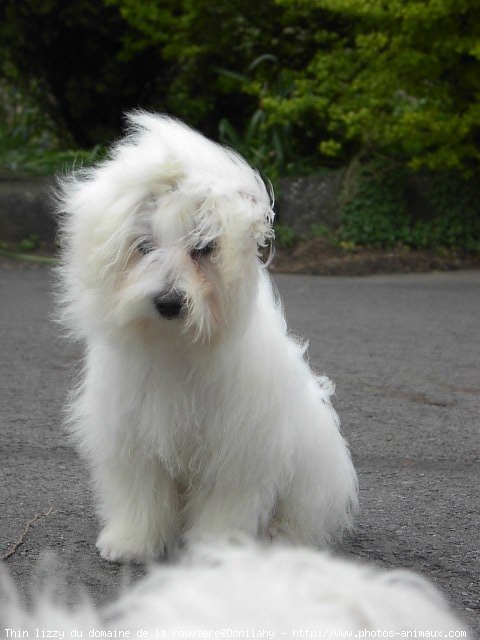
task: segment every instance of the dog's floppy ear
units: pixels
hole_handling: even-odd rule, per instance
[[[259,187],[266,196],[262,207],[261,218],[256,220],[253,226],[253,235],[258,245],[263,247],[269,244],[275,235],[272,227],[275,214],[274,209],[275,200],[273,186],[270,180],[258,169],[255,173]],[[269,205],[266,204],[268,198]]]
[[[265,211],[263,219],[257,220],[253,223],[252,228],[252,233],[255,240],[259,246],[263,247],[267,246],[274,237],[274,233],[272,225],[273,221],[274,213],[272,209]]]
[[[275,202],[275,198],[274,191],[272,183],[266,175],[259,169],[255,172],[260,179],[263,184],[263,186],[269,197],[270,202],[270,206],[273,212]]]

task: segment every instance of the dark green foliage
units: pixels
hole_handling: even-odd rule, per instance
[[[285,248],[289,248],[293,246],[299,238],[295,231],[291,227],[277,223],[275,226],[275,244],[280,247]]]
[[[326,158],[335,157],[344,160],[359,152],[384,153],[407,162],[414,168],[427,167],[442,170],[478,168],[480,161],[479,143],[480,111],[478,100],[480,89],[480,5],[478,0],[421,0],[315,0],[277,0],[280,4],[291,11],[292,21],[301,11],[314,18],[320,8],[330,18],[325,22],[310,22],[319,46],[303,68],[291,74],[296,86],[294,93],[287,98],[270,97],[265,104],[274,121],[309,122],[323,125],[323,130],[318,130],[318,149]]]
[[[124,110],[149,102],[154,94],[152,83],[159,82],[163,72],[161,60],[146,47],[127,61],[122,58],[124,39],[132,35],[132,29],[124,22],[115,8],[105,6],[102,0],[21,0],[4,0],[0,9],[0,53],[2,57],[1,69],[11,82],[21,86],[26,93],[31,87],[34,78],[37,89],[36,96],[41,102],[41,109],[67,130],[79,146],[90,146],[119,135]]]
[[[76,148],[71,137],[54,122],[52,118],[42,112],[35,98],[38,88],[33,81],[28,94],[23,93],[8,83],[0,81],[0,166],[3,171],[36,175],[50,175],[71,169],[73,165],[89,164],[101,158],[104,150],[98,145],[89,151],[71,150]]]
[[[229,0],[136,0],[5,0],[0,8],[0,50],[3,73],[29,88],[34,77],[45,110],[64,126],[79,145],[90,145],[118,135],[124,110],[137,106],[170,112],[216,138],[221,120],[244,137],[255,114],[262,112],[261,141],[278,146],[276,132],[286,132],[297,155],[321,163],[346,163],[360,152],[388,154],[415,167],[426,166],[442,170],[456,168],[478,171],[480,118],[480,6],[477,0],[426,0],[419,2],[372,0]]]
[[[23,252],[26,251],[33,251],[39,247],[39,238],[33,234],[19,242],[17,246],[19,251]]]
[[[368,158],[347,191],[341,234],[324,234],[331,242],[391,247],[399,244],[417,248],[448,247],[478,251],[480,199],[476,185],[480,168],[480,5],[477,0],[266,0],[260,3],[249,0],[5,0],[0,6],[0,74],[21,98],[7,114],[0,82],[0,166],[39,174],[97,157],[98,149],[87,156],[67,151],[78,146],[90,148],[119,136],[124,112],[134,107],[166,111],[238,150],[272,179],[351,163],[354,158]],[[279,241],[292,244],[291,233],[279,228]],[[371,160],[389,157],[389,168]]]
[[[308,172],[308,166],[306,161],[294,148],[292,127],[287,123],[268,122],[266,113],[262,106],[262,96],[272,91],[278,95],[287,95],[292,88],[279,84],[272,88],[266,81],[261,91],[259,106],[245,124],[242,132],[238,130],[226,117],[221,119],[219,125],[219,137],[221,142],[237,151],[272,181],[276,181],[279,177],[288,175]],[[265,64],[277,66],[278,61],[272,54],[264,54],[250,64],[248,70],[249,75],[220,69],[218,73],[243,87],[248,91],[253,82],[253,74],[258,67]]]
[[[404,237],[409,226],[409,222],[404,194],[404,184],[403,175],[393,172],[377,175],[365,175],[365,170],[360,170],[351,194],[342,210],[342,236],[344,240],[360,244],[385,247],[392,247],[401,242],[400,238]]]
[[[473,252],[480,252],[480,217],[478,213],[480,189],[475,179],[466,180],[462,174],[424,172],[420,174],[415,174],[403,168],[380,169],[371,165],[360,169],[342,212],[343,222],[339,237],[344,241],[381,248],[391,248],[400,245],[417,249],[438,249],[445,248]]]
[[[282,72],[285,68],[301,69],[315,48],[315,39],[309,23],[301,19],[292,24],[286,16],[287,11],[274,0],[266,0],[260,3],[253,0],[222,0],[215,2],[206,0],[106,0],[107,4],[118,8],[123,19],[136,30],[140,37],[126,40],[123,54],[126,59],[152,45],[170,71],[166,82],[157,88],[156,98],[161,97],[167,110],[200,128],[210,136],[218,137],[218,123],[224,118],[236,131],[243,132],[256,111],[263,110],[262,96],[270,91],[277,96],[279,83],[291,83]]]

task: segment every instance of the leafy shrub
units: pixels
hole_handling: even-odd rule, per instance
[[[301,9],[312,16],[320,9],[324,11],[324,20],[310,20],[317,46],[300,69],[286,68],[295,84],[295,90],[289,97],[269,96],[264,101],[270,118],[277,122],[304,123],[308,131],[316,130],[318,150],[326,159],[333,155],[343,162],[359,152],[381,153],[404,160],[415,170],[424,167],[437,170],[478,169],[480,165],[478,138],[480,119],[478,100],[480,88],[480,6],[477,0],[423,0],[419,2],[399,0],[320,0],[276,0],[288,11],[292,25],[298,24]]]
[[[261,110],[257,110],[250,119],[244,131],[240,134],[227,119],[222,119],[219,124],[219,136],[222,143],[238,151],[250,164],[258,169],[270,179],[274,180],[283,175],[288,175],[289,171],[294,164],[292,160],[292,153],[288,126],[265,126],[265,113]]]
[[[23,252],[28,251],[32,251],[38,248],[40,245],[38,237],[34,234],[32,234],[20,241],[17,246],[18,250]]]
[[[100,158],[104,150],[98,146],[89,151],[71,150],[74,145],[72,138],[56,124],[43,112],[35,98],[37,88],[33,84],[29,93],[22,92],[11,84],[4,81],[0,83],[0,168],[12,172],[39,175],[47,175],[69,169],[76,164],[88,164]]]
[[[354,180],[354,185],[342,208],[342,226],[340,232],[341,240],[356,244],[389,249],[399,245],[419,249],[438,249],[445,248],[473,252],[480,252],[480,190],[475,180],[466,180],[461,174],[428,172],[418,175],[401,168],[390,168],[380,171],[376,165],[361,168]],[[421,201],[412,204],[412,182],[421,195]]]
[[[279,96],[287,96],[293,89],[292,84],[286,84],[273,73],[272,80],[261,83],[256,82],[253,75],[257,69],[267,63],[271,69],[278,64],[278,60],[273,54],[263,54],[257,58],[249,65],[246,73],[242,74],[219,68],[219,73],[241,87],[248,93],[259,93],[259,105],[249,119],[241,132],[225,117],[219,122],[219,137],[221,142],[235,149],[255,167],[259,169],[271,180],[275,181],[281,176],[290,175],[294,173],[298,175],[307,171],[306,162],[295,153],[292,142],[293,138],[292,128],[288,122],[278,123],[268,121],[266,113],[262,105],[263,97],[270,93]]]
[[[275,244],[282,248],[290,248],[295,244],[298,239],[298,237],[294,230],[290,226],[279,224],[275,224]]]

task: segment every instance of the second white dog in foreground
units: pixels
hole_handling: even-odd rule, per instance
[[[263,181],[241,158],[170,118],[140,113],[130,116],[131,130],[103,165],[63,182],[61,193],[63,260],[60,271],[63,317],[74,336],[86,342],[85,376],[71,405],[72,432],[90,464],[98,500],[99,514],[104,526],[97,543],[103,558],[114,561],[147,561],[159,555],[180,536],[188,543],[204,538],[243,534],[277,536],[299,543],[325,545],[350,524],[357,497],[356,476],[330,400],[332,385],[326,378],[316,377],[304,360],[304,347],[288,335],[284,317],[267,273],[258,256],[258,248],[270,236],[273,213]]]
[[[471,638],[464,624],[455,617],[438,591],[420,576],[406,571],[387,571],[331,557],[325,553],[308,549],[274,546],[265,548],[252,545],[241,545],[196,551],[179,565],[160,565],[106,609],[96,610],[88,603],[75,610],[68,610],[44,595],[34,612],[28,612],[15,600],[13,588],[7,589],[10,598],[0,597],[0,628],[7,632],[6,638],[27,637],[8,635],[8,630],[28,632],[30,638],[47,637],[44,630],[55,630],[56,638],[143,638],[148,640],[192,638],[211,640],[218,638],[262,638],[266,640],[285,638],[335,639],[344,638],[371,639],[394,638]]]

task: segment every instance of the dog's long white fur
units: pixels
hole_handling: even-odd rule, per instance
[[[180,537],[188,543],[207,538],[229,537],[239,534],[283,537],[297,543],[325,546],[349,527],[357,502],[357,479],[330,400],[333,386],[326,378],[314,375],[304,358],[305,347],[288,334],[282,310],[267,272],[258,257],[258,248],[272,235],[270,197],[260,177],[241,158],[171,118],[139,112],[130,116],[131,130],[102,165],[63,181],[60,190],[62,261],[59,271],[61,316],[72,335],[86,342],[86,356],[82,380],[71,399],[70,430],[90,465],[103,528],[97,544],[104,559],[145,561],[155,558]],[[182,312],[175,318],[162,317],[155,305],[156,298],[172,294],[182,299]],[[138,250],[146,240],[148,250]]]
[[[149,640],[189,638],[263,638],[271,640],[281,638],[356,638],[360,639],[441,637],[472,638],[468,629],[450,610],[445,600],[433,586],[418,575],[403,571],[387,571],[331,557],[326,553],[303,548],[275,546],[265,548],[245,543],[239,546],[229,545],[198,550],[180,564],[154,567],[149,575],[124,593],[117,601],[103,609],[96,609],[86,602],[72,610],[48,597],[37,595],[36,609],[28,612],[14,595],[12,587],[7,585],[7,595],[0,596],[0,637],[13,638],[6,631],[29,632],[29,638],[48,637],[37,634],[55,631],[59,638],[80,637],[84,639],[106,637],[144,638]]]

